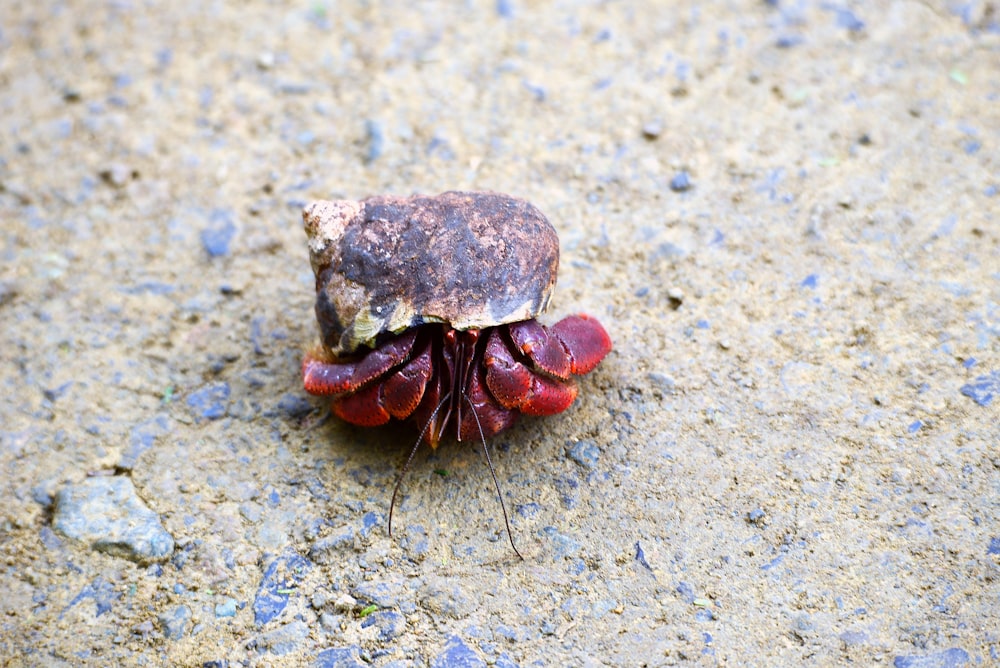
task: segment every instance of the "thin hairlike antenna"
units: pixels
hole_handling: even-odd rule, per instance
[[[514,551],[523,562],[524,558],[518,550],[514,542],[505,505],[492,462],[489,453],[484,434],[474,405],[471,400],[466,394],[461,395],[469,404],[480,434],[484,453],[492,476],[501,506],[509,539],[512,547]]]
[[[392,538],[392,520],[394,507],[400,485],[408,470],[417,450],[427,431],[433,423],[436,416],[444,403],[450,399],[451,393],[450,391],[442,399],[432,413],[427,423],[421,431],[407,459],[394,487],[390,505],[390,511],[388,521],[388,535]]]

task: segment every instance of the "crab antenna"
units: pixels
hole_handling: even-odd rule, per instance
[[[463,394],[462,397],[469,403],[471,411],[474,417],[481,437],[481,441],[490,472],[493,479],[501,506],[510,543],[515,553],[524,562],[524,558],[518,550],[514,542],[505,505],[492,462],[489,453],[484,434],[474,405],[471,400],[467,395]]]
[[[391,499],[389,516],[388,521],[388,535],[392,537],[392,520],[395,501],[402,481],[409,468],[417,450],[424,436],[432,424],[439,411],[444,403],[450,399],[450,391],[439,403],[431,415],[427,423],[422,429],[418,438],[413,446],[395,485]]]

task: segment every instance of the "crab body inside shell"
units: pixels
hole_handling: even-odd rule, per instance
[[[597,321],[583,314],[565,318],[549,329],[533,320],[486,328],[461,331],[443,325],[427,324],[395,336],[358,358],[347,360],[325,358],[321,349],[307,355],[302,366],[305,390],[318,395],[332,395],[334,414],[350,423],[365,426],[378,426],[395,419],[415,418],[427,442],[436,447],[440,439],[450,434],[460,441],[490,437],[512,425],[519,414],[552,415],[570,407],[578,392],[570,375],[590,372],[611,347],[609,337]]]
[[[511,426],[519,414],[548,415],[566,410],[578,394],[572,376],[590,372],[612,348],[610,338],[597,320],[585,315],[568,316],[549,328],[534,320],[548,305],[558,269],[558,237],[544,215],[528,202],[496,193],[449,192],[433,197],[375,197],[360,201],[314,201],[303,213],[317,289],[316,311],[323,344],[306,355],[302,369],[305,389],[312,394],[332,396],[334,414],[355,425],[374,426],[413,417],[433,447],[444,437],[452,434],[458,441],[491,436]]]

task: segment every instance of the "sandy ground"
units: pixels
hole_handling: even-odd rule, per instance
[[[596,665],[988,665],[1000,661],[1000,141],[1000,9],[995,2],[716,2],[698,5],[630,2],[304,3],[101,3],[4,3],[0,11],[0,468],[0,663],[19,665],[357,666]],[[299,211],[310,199],[486,188],[525,197],[545,211],[561,235],[563,267],[548,321],[582,310],[602,319],[617,347],[582,384],[578,403],[559,417],[526,420],[492,440],[496,468],[524,563],[512,553],[481,451],[465,443],[418,454],[401,491],[392,539],[385,531],[391,488],[415,434],[408,425],[368,430],[342,425],[300,388],[299,359],[316,338],[312,281]]]

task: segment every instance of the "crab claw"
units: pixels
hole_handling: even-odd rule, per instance
[[[412,331],[398,337],[371,351],[359,360],[343,362],[327,359],[322,351],[314,351],[307,354],[303,361],[302,370],[304,387],[308,393],[319,395],[339,395],[356,391],[367,383],[381,376],[408,358],[412,349],[417,333]]]
[[[531,391],[519,408],[522,413],[539,416],[554,415],[567,409],[574,401],[578,392],[577,386],[572,380],[562,381],[535,374],[532,380],[532,386]]]
[[[515,323],[509,325],[509,331],[514,344],[523,354],[531,359],[535,366],[548,374],[564,380],[569,378],[571,371],[571,360],[567,355],[567,351],[557,338],[553,337],[545,328],[534,319]]]
[[[549,329],[549,334],[560,341],[568,353],[572,373],[578,375],[585,374],[593,370],[612,348],[612,343],[606,331],[600,323],[594,318],[584,314],[579,314],[566,317],[558,322]]]
[[[486,382],[491,393],[501,406],[510,409],[517,408],[529,392],[531,388],[533,374],[525,365],[515,359],[502,337],[499,328],[492,331],[488,340],[484,356],[484,363],[487,369]]]
[[[369,384],[356,391],[336,396],[333,401],[333,411],[341,419],[360,426],[378,426],[387,423],[391,418],[404,419],[410,416],[418,406],[424,394],[431,371],[430,345],[425,345],[422,351],[411,359],[394,373]],[[364,377],[365,362],[379,351],[373,351],[356,367],[355,374]],[[314,368],[324,371],[328,377],[331,368],[336,369],[337,365],[326,363],[315,363]],[[382,356],[381,364],[387,364],[399,353],[398,349]],[[315,391],[308,384],[308,375],[306,390]],[[412,348],[412,339],[409,343]],[[347,364],[340,367],[351,366]]]
[[[420,403],[432,371],[431,347],[428,343],[419,354],[414,357],[396,373],[387,377],[383,383],[382,404],[391,416],[398,419],[404,419],[410,416]]]
[[[524,413],[534,415],[552,415],[563,411],[571,405],[577,394],[577,389],[574,383],[534,372],[514,357],[497,329],[490,334],[484,358],[486,369],[486,384],[493,396],[500,405],[508,409],[516,409]],[[554,345],[560,344],[553,340]],[[565,366],[569,367],[568,359]]]
[[[486,383],[486,375],[481,368],[477,368],[474,372],[465,397],[468,401],[472,410],[463,411],[458,431],[458,440],[478,440],[480,436],[488,438],[512,426],[517,418],[519,412],[499,405],[491,398]]]
[[[391,416],[384,406],[383,391],[383,384],[374,384],[355,393],[336,398],[332,402],[333,413],[345,421],[356,425],[368,427],[384,425],[389,421]]]

